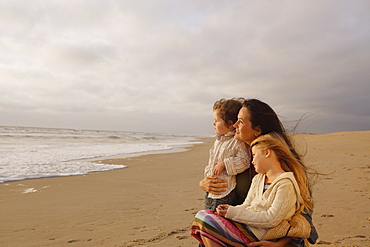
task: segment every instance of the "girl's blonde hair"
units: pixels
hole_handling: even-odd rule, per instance
[[[304,202],[302,210],[308,213],[312,213],[313,209],[313,204],[311,188],[308,178],[307,173],[307,169],[302,162],[302,161],[296,158],[296,155],[294,155],[283,137],[276,132],[272,132],[258,137],[251,143],[251,148],[255,146],[263,150],[267,150],[268,149],[273,150],[280,162],[282,169],[287,172],[292,172],[298,184],[300,191],[302,197]]]

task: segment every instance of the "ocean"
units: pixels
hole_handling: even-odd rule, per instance
[[[22,127],[0,126],[0,183],[28,179],[50,177],[80,175],[102,171],[125,168],[127,166],[121,165],[103,164],[93,163],[90,161],[108,158],[125,158],[137,156],[150,153],[184,151],[184,147],[200,143],[200,136],[182,135],[121,131],[87,130],[44,128]]]

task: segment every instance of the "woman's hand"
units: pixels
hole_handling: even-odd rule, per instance
[[[213,176],[209,176],[207,177],[206,177],[202,180],[199,183],[200,188],[205,191],[211,193],[218,195],[225,191],[227,190],[225,188],[229,186],[226,184],[226,180],[222,179],[218,179],[217,177]]]
[[[265,241],[253,242],[247,245],[248,246],[254,246],[271,247],[283,247],[288,244],[291,240],[291,238],[289,237],[285,237],[276,242],[270,241]]]
[[[262,241],[258,242],[254,242],[247,245],[248,246],[255,246],[270,247],[281,247],[281,246],[278,242],[266,241]]]
[[[216,213],[220,216],[225,217],[226,214],[229,207],[229,205],[228,205],[222,204],[224,205],[218,205],[216,209]]]

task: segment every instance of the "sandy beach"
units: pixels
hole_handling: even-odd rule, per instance
[[[184,152],[163,154],[154,154],[126,159],[103,160],[98,162],[110,164],[125,164],[128,168],[104,172],[91,173],[87,175],[24,180],[0,184],[0,246],[10,247],[35,246],[158,246],[166,247],[187,246],[197,246],[197,242],[188,233],[194,214],[203,207],[204,192],[198,186],[208,159],[208,151],[212,145],[214,138],[206,138],[203,144],[198,144]],[[370,246],[370,137],[370,130],[359,132],[344,132],[320,135],[296,135],[295,140],[300,149],[306,152],[305,160],[307,165],[325,174],[314,187],[315,208],[313,219],[320,237],[317,246]]]

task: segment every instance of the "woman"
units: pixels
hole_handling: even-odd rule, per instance
[[[253,164],[258,174],[254,177],[246,199],[242,205],[234,206],[222,204],[217,207],[216,212],[209,210],[203,210],[198,212],[193,223],[192,231],[192,235],[207,246],[245,246],[245,244],[262,239],[267,235],[268,230],[276,227],[283,228],[285,223],[283,221],[289,222],[296,214],[299,215],[302,211],[311,212],[313,207],[312,198],[309,192],[309,185],[305,168],[295,157],[284,140],[279,134],[273,132],[258,137],[252,142],[251,146],[253,157]],[[309,235],[309,224],[306,231],[299,230],[300,236],[307,238]],[[297,234],[292,232],[288,229],[288,234]]]
[[[288,145],[292,153],[301,164],[302,160],[299,154],[294,149],[288,136],[287,135],[285,130],[277,115],[269,105],[257,99],[248,99],[243,102],[243,106],[238,115],[238,121],[235,123],[236,133],[234,138],[245,142],[249,145],[259,136],[274,132],[275,132],[282,136],[285,141]],[[227,186],[224,181],[215,177],[207,177],[200,181],[199,185],[204,191],[216,194],[224,191]],[[288,237],[284,237],[277,242],[265,241],[255,242],[250,244],[249,246],[266,246],[264,247],[274,246],[278,247],[283,246],[290,242],[296,246],[304,246],[303,239],[297,239],[291,242],[292,238]],[[317,236],[314,236],[310,243],[315,242]],[[239,186],[239,182],[238,180],[237,191]],[[310,219],[309,214],[307,219]],[[317,233],[314,230],[313,233]]]

